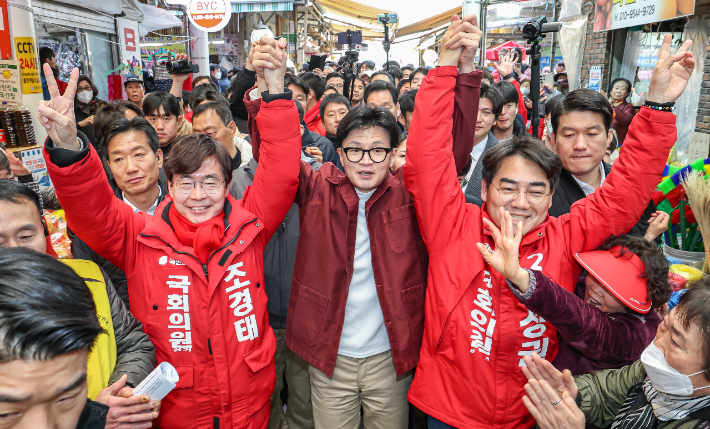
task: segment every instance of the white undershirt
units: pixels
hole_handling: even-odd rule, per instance
[[[579,185],[587,197],[595,191],[595,190],[592,186],[580,180],[576,176],[572,175],[575,180]],[[605,179],[606,174],[604,168],[603,163],[599,163],[600,175],[600,186],[602,185]]]
[[[488,141],[488,134],[482,141],[474,146],[471,152],[472,162],[471,167],[468,172],[465,178],[466,185],[470,180],[474,171],[478,161],[484,152]]]
[[[365,207],[367,202],[374,192],[364,193],[356,190],[359,198],[359,203],[352,277],[349,287],[343,327],[339,347],[338,354],[354,358],[364,358],[384,352],[391,349],[378,296],[372,265],[372,256],[370,246],[370,236],[367,224]]]
[[[145,213],[146,213],[151,216],[154,216],[156,210],[161,196],[162,196],[162,191],[159,186],[159,194],[154,203]],[[125,197],[125,193],[122,192],[122,197],[124,202],[127,204],[133,209],[134,213],[138,213],[142,211],[135,206]]]

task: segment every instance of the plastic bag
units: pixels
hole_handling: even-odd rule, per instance
[[[71,259],[73,258],[71,250],[71,240],[69,239],[65,214],[63,210],[57,210],[59,211],[45,213],[44,217],[49,233],[53,249],[57,254],[59,258],[66,259]]]

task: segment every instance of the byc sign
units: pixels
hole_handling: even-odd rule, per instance
[[[226,26],[230,19],[231,13],[231,4],[230,0],[190,0],[188,3],[188,17],[195,27],[201,30],[209,32],[215,32],[220,30]]]

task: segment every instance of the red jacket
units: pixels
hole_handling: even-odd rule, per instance
[[[299,205],[300,233],[291,289],[286,330],[286,343],[288,347],[315,367],[332,376],[339,347],[354,259],[359,200],[354,187],[345,175],[331,163],[325,163],[317,172],[302,161],[299,188],[295,202]],[[371,244],[372,263],[379,301],[382,309],[396,371],[400,375],[414,368],[417,364],[424,325],[424,304],[428,257],[418,227],[410,194],[405,187],[400,170],[394,174],[388,174],[365,205]]]
[[[326,131],[321,119],[320,114],[320,105],[321,101],[319,100],[317,104],[310,110],[305,114],[304,119],[307,125],[308,129],[324,136],[326,135]]]
[[[292,204],[297,189],[301,139],[296,108],[291,100],[275,100],[263,107],[257,121],[262,131],[261,161],[253,184],[239,201],[228,195],[224,207],[226,234],[204,267],[194,255],[193,248],[180,244],[169,222],[168,213],[172,201],[169,197],[159,206],[154,217],[133,213],[129,206],[115,198],[106,180],[100,161],[93,148],[84,160],[63,168],[53,165],[46,149],[45,157],[59,200],[66,212],[70,228],[92,248],[126,273],[132,311],[139,320],[155,345],[157,360],[173,363],[181,377],[177,388],[164,399],[160,416],[154,425],[164,428],[213,428],[215,416],[224,428],[266,428],[275,380],[273,357],[276,349],[275,337],[269,325],[264,284],[263,252],[267,243]],[[189,314],[190,330],[185,326]]]
[[[484,263],[475,243],[482,242],[494,247],[494,241],[480,219],[488,217],[485,204],[482,208],[466,203],[457,179],[452,151],[452,122],[456,67],[441,67],[429,72],[420,89],[408,140],[407,161],[404,167],[405,183],[413,197],[421,232],[430,257],[425,312],[425,328],[419,363],[409,394],[410,402],[429,415],[453,426],[471,428],[530,428],[535,423],[521,402],[526,380],[519,368],[523,356],[536,352],[551,360],[557,352],[558,340],[554,327],[527,310],[513,295],[502,276]],[[593,194],[573,205],[569,214],[556,218],[550,217],[523,237],[520,253],[522,267],[541,270],[557,283],[571,291],[581,271],[573,256],[576,252],[593,250],[609,235],[627,232],[637,221],[661,176],[668,152],[676,139],[675,117],[672,113],[641,109],[627,137],[627,146],[602,187]],[[441,145],[431,145],[432,141],[445,142]]]

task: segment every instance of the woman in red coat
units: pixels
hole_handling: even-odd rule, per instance
[[[624,78],[617,78],[612,81],[609,91],[609,100],[614,110],[614,118],[612,124],[612,128],[617,132],[619,147],[623,144],[630,124],[636,112],[634,105],[626,101],[627,97],[630,95],[632,86],[630,81]]]

